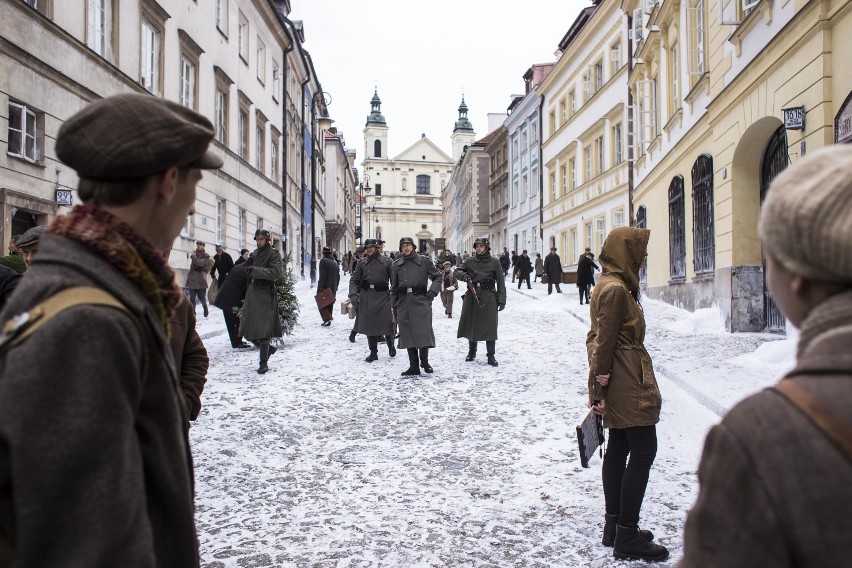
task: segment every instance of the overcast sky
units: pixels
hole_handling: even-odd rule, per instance
[[[323,90],[331,96],[329,113],[344,136],[347,147],[356,149],[358,166],[364,158],[363,132],[375,86],[382,101],[381,109],[389,127],[388,155],[393,157],[417,141],[423,133],[449,155],[451,150],[451,136],[462,94],[469,108],[469,115],[478,139],[488,134],[487,113],[505,113],[513,94],[524,94],[523,75],[532,64],[552,62],[557,46],[580,10],[591,3],[585,0],[529,0],[522,2],[503,0],[292,0],[290,19],[305,21],[305,47],[310,53]]]

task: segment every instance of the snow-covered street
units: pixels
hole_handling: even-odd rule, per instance
[[[604,511],[598,456],[587,470],[580,467],[574,428],[585,413],[587,367],[585,349],[589,306],[580,306],[574,285],[563,286],[565,293],[548,296],[545,284],[519,290],[507,280],[508,304],[501,314],[496,369],[486,365],[483,344],[476,362],[465,363],[466,340],[456,338],[461,292],[457,292],[453,319],[445,317],[439,298],[433,303],[437,347],[429,355],[435,374],[401,379],[408,365],[404,349],[393,360],[381,344],[378,361],[368,365],[366,338],[347,341],[352,322],[336,310],[332,326],[323,328],[307,281],[296,286],[302,307],[298,329],[270,360],[270,373],[257,375],[258,350],[231,350],[220,311],[214,308],[197,326],[212,359],[201,414],[191,429],[197,492],[197,519],[203,567],[310,566],[618,566],[609,549],[599,544]],[[681,554],[683,520],[698,491],[695,473],[705,433],[735,401],[774,382],[793,362],[795,340],[764,334],[726,334],[715,309],[690,313],[659,302],[644,300],[648,331],[646,344],[654,360],[664,401],[658,432],[659,446],[640,521],[673,553],[664,566],[675,566]],[[342,277],[338,300],[345,299],[349,277]]]

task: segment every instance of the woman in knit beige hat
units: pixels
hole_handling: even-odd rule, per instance
[[[796,367],[775,387],[756,394],[737,404],[707,436],[699,469],[700,493],[685,525],[684,557],[679,567],[708,566],[742,567],[845,566],[849,564],[849,536],[852,532],[852,486],[849,482],[852,459],[852,242],[852,146],[834,146],[814,152],[796,163],[774,180],[761,211],[760,232],[767,261],[767,280],[771,293],[790,323],[800,329]]]

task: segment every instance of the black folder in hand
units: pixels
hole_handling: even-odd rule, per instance
[[[588,468],[590,459],[594,454],[596,449],[604,444],[605,439],[602,421],[602,417],[596,414],[593,407],[580,424],[576,428],[581,464],[583,468]]]

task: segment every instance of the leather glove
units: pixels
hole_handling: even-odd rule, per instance
[[[428,290],[426,294],[427,298],[431,301],[433,301],[437,295],[437,293],[433,290]]]
[[[254,267],[250,265],[251,266],[247,266],[246,270],[250,278],[252,276],[253,270]]]
[[[350,294],[349,297],[352,306],[356,309],[358,309],[360,301],[359,295],[357,294]]]
[[[505,304],[498,304],[497,309],[498,311],[502,311],[505,307]]]
[[[454,272],[454,276],[457,280],[461,281],[466,282],[469,278],[468,274],[462,271],[456,271]]]

